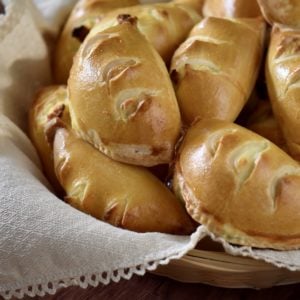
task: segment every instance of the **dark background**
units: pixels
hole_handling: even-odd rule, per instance
[[[72,300],[131,300],[217,300],[248,300],[252,299],[259,300],[266,300],[277,299],[281,300],[294,299],[300,299],[300,284],[276,287],[261,290],[243,289],[229,289],[213,287],[201,284],[197,284],[181,283],[167,278],[156,276],[151,274],[147,274],[143,277],[135,276],[129,281],[123,280],[118,283],[113,283],[107,286],[100,285],[96,288],[90,287],[86,289],[75,287],[60,290],[53,296],[46,296],[42,298],[44,300]],[[42,299],[37,297],[33,300]],[[33,299],[28,297],[26,300]]]

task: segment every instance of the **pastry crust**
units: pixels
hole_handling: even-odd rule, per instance
[[[169,2],[171,3],[160,3],[145,5],[134,6],[115,10],[105,16],[93,29],[90,34],[91,36],[118,24],[117,16],[122,15],[130,15],[137,18],[137,27],[139,30],[154,47],[166,63],[169,63],[174,52],[179,45],[187,36],[194,25],[202,19],[196,10],[189,5]]]
[[[120,24],[97,34],[88,37],[79,51],[75,59],[68,84],[70,99],[70,110],[73,128],[86,140],[93,144],[97,148],[112,158],[120,161],[138,165],[150,166],[170,162],[173,156],[174,146],[180,133],[181,123],[179,110],[175,94],[166,67],[161,58],[155,50],[139,31],[136,26],[136,18],[126,15],[120,15],[118,19]]]
[[[67,91],[66,86],[51,86],[41,89],[33,103],[29,113],[29,135],[37,150],[43,165],[45,173],[57,193],[61,193],[62,191],[61,187],[55,175],[53,164],[53,157],[52,144],[54,136],[53,128],[55,129],[57,118],[63,120],[66,124],[70,124],[67,99]]]
[[[200,16],[202,16],[202,12],[203,8],[204,0],[174,0],[170,3],[181,4],[183,4],[188,6],[192,8],[197,11]]]
[[[270,102],[265,100],[259,100],[259,101],[255,109],[251,114],[247,122],[246,127],[256,133],[260,135],[269,140],[285,151],[286,151],[286,143],[278,123],[274,116]]]
[[[63,128],[59,128],[56,133],[54,143],[54,157],[55,169],[57,176],[67,195],[65,199],[68,203],[80,210],[89,214],[99,219],[118,227],[139,232],[159,232],[175,234],[189,234],[194,230],[194,225],[184,208],[171,192],[154,176],[148,171],[142,167],[132,166],[117,162],[112,160],[78,137],[71,131]]]
[[[75,6],[66,22],[57,42],[55,51],[53,64],[54,76],[56,82],[62,84],[66,84],[68,79],[70,70],[73,62],[73,58],[75,55],[86,36],[94,25],[102,19],[105,14],[114,9],[138,4],[139,0],[80,0]]]
[[[206,17],[212,16],[215,17],[241,18],[254,18],[262,15],[258,4],[256,0],[205,0],[203,8],[203,15]]]
[[[230,121],[234,121],[249,98],[257,77],[263,52],[263,45],[265,30],[265,24],[261,18],[253,19],[227,19],[210,17],[203,20],[193,28],[188,39],[177,49],[173,57],[171,67],[171,73],[178,101],[184,122],[190,124],[197,118],[216,118]]]
[[[262,248],[270,248],[282,250],[299,249],[300,243],[300,165],[279,148],[267,140],[244,128],[231,123],[215,120],[204,120],[196,123],[189,130],[179,150],[176,165],[174,178],[175,190],[185,202],[187,210],[194,220],[207,226],[210,231],[231,243]]]
[[[300,32],[280,25],[274,25],[271,35],[271,39],[269,47],[266,65],[266,71],[267,85],[270,98],[275,116],[279,124],[287,143],[288,148],[290,153],[296,160],[300,161],[300,114],[299,97],[300,87],[299,83],[300,45]]]
[[[268,23],[272,25],[275,23],[279,23],[293,27],[300,27],[300,2],[297,0],[257,0],[261,10],[262,14]]]

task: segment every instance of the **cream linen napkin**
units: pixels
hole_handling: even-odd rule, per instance
[[[85,287],[89,285],[97,286],[100,282],[107,284],[112,280],[116,282],[123,278],[129,279],[134,274],[142,275],[148,270],[154,270],[159,264],[166,264],[172,259],[180,258],[188,251],[194,247],[199,240],[208,234],[204,226],[200,226],[192,236],[176,236],[153,233],[140,234],[116,228],[95,219],[72,208],[52,194],[49,185],[40,170],[40,165],[36,152],[25,134],[22,130],[26,131],[26,113],[37,88],[50,82],[50,65],[46,47],[41,31],[48,30],[55,34],[74,1],[35,0],[42,13],[43,17],[30,0],[6,0],[6,16],[0,16],[0,295],[9,300],[13,296],[21,298],[25,295],[35,296],[47,293],[54,294],[58,287],[74,285]],[[249,248],[233,247],[222,241],[227,251],[235,255],[246,255],[294,270],[300,270],[300,251],[281,252],[257,250]]]

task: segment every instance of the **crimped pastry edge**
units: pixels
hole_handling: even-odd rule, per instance
[[[197,222],[207,227],[207,230],[216,236],[222,238],[229,243],[257,248],[267,248],[277,250],[296,250],[300,248],[300,239],[286,239],[282,242],[280,242],[275,238],[273,239],[266,236],[252,236],[234,227],[230,224],[222,224],[211,214],[203,209],[201,205],[201,201],[197,199],[192,190],[185,181],[183,175],[181,174],[179,162],[176,163],[174,179],[181,194],[180,196],[185,203],[186,209],[189,215]]]
[[[153,151],[153,147],[143,144],[132,144],[110,143],[107,145],[103,142],[96,131],[90,128],[86,134],[83,130],[74,129],[78,136],[92,145],[97,149],[112,159],[121,162],[134,165],[147,167],[156,166],[154,165],[169,163],[172,158],[171,147],[169,146],[163,151],[158,155],[152,155]]]

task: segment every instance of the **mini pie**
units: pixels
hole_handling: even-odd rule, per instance
[[[172,59],[171,68],[171,75],[174,85],[183,120],[187,124],[191,124],[195,119],[214,118],[230,121],[234,121],[242,109],[249,97],[256,81],[259,69],[263,51],[265,28],[265,24],[261,18],[251,19],[227,19],[221,18],[209,17],[204,19],[192,29],[188,39],[177,49]]]
[[[33,103],[29,113],[29,135],[37,150],[42,162],[47,177],[57,192],[62,192],[60,185],[56,178],[53,165],[53,157],[52,144],[54,136],[53,130],[57,124],[57,121],[60,119],[67,124],[70,124],[70,120],[67,102],[67,91],[66,86],[60,85],[62,86],[51,86],[41,89]]]
[[[56,132],[53,149],[55,170],[60,183],[65,190],[67,195],[64,199],[71,205],[99,219],[118,227],[139,232],[149,232],[153,231],[176,234],[189,234],[194,230],[194,225],[183,206],[175,197],[157,178],[144,168],[125,164],[112,160],[78,137],[71,130],[64,128],[59,128]]]
[[[206,226],[213,233],[231,243],[262,248],[270,248],[282,250],[296,249],[300,247],[300,165],[279,148],[264,138],[238,125],[220,120],[204,120],[196,123],[189,129],[178,152],[174,177],[174,189],[177,195],[182,198],[191,217],[196,221]]]
[[[274,25],[271,35],[271,39],[268,52],[266,66],[266,76],[269,95],[274,113],[285,138],[289,152],[293,158],[299,161],[300,159],[300,111],[299,98],[300,86],[299,82],[300,78],[300,71],[299,67],[300,63],[300,31],[279,25]]]
[[[108,156],[116,160],[137,165],[151,166],[170,162],[172,158],[175,144],[180,133],[181,123],[179,110],[175,94],[165,65],[161,58],[153,47],[138,30],[136,24],[136,18],[126,15],[121,15],[117,18],[120,24],[88,37],[77,54],[72,68],[68,85],[72,126],[82,137]]]

